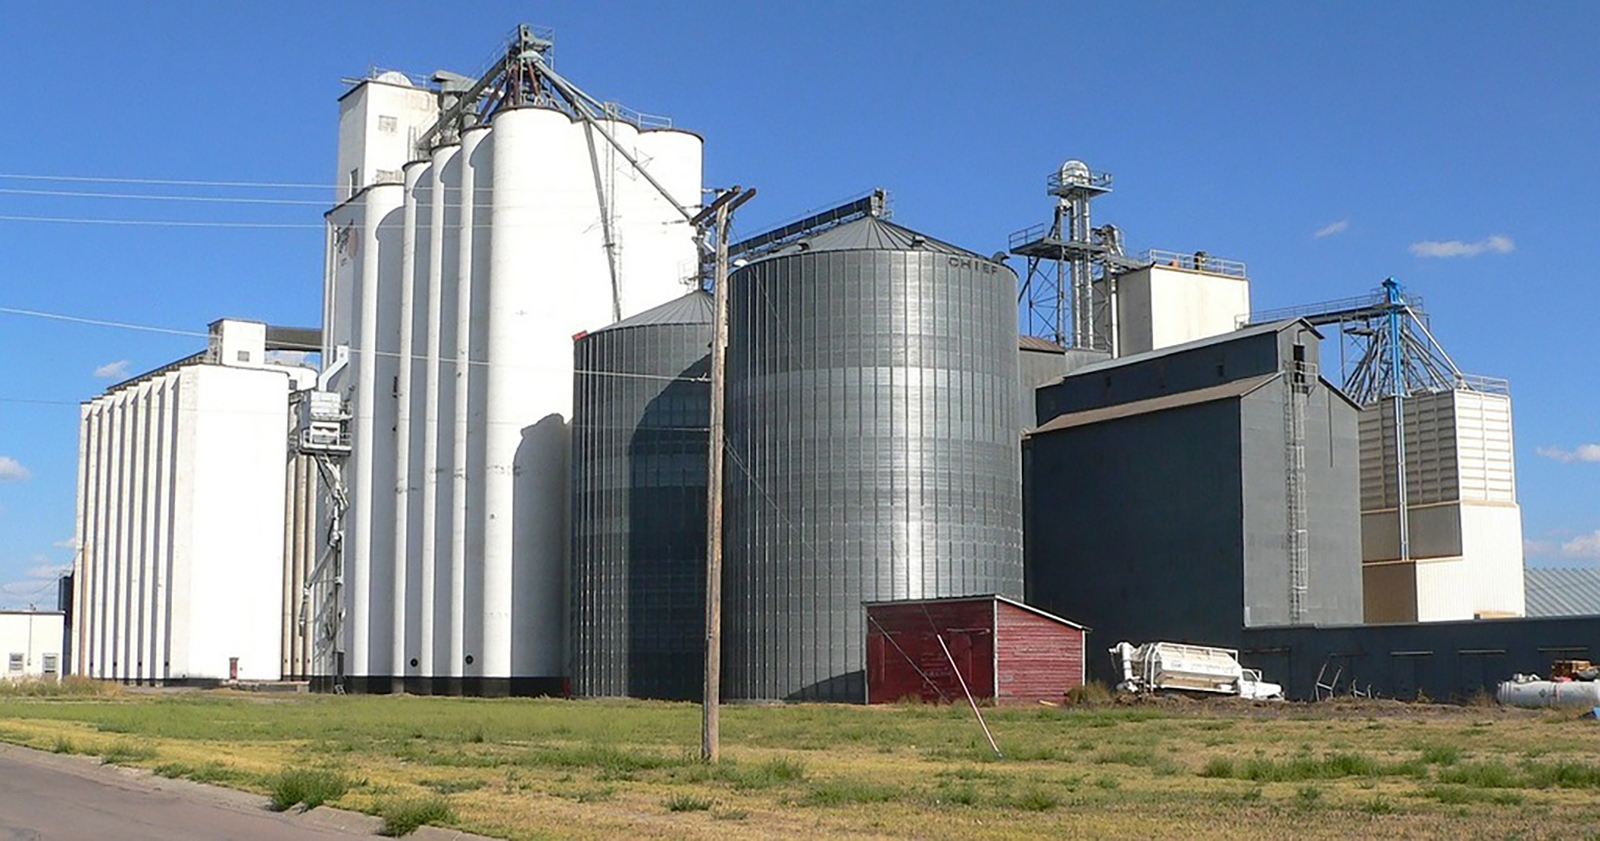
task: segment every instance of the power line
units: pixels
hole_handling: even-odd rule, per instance
[[[204,196],[140,193],[123,193],[33,189],[0,187],[0,194],[67,198],[143,200],[280,205],[313,206],[327,207],[327,201],[312,199],[289,199],[231,196]]]
[[[143,325],[12,307],[0,306],[0,313],[112,328],[209,339],[211,333],[147,325]],[[572,374],[681,382],[708,382],[708,378],[574,368],[570,369]],[[486,360],[469,359],[463,361],[468,366],[494,367],[524,370],[566,372],[565,366],[504,363],[491,363]],[[374,350],[368,351],[356,348],[349,348],[351,359],[359,357],[362,353],[369,353],[375,357],[402,359],[407,355],[392,351]],[[441,365],[459,366],[463,363],[459,357],[440,355],[436,361]],[[409,359],[426,363],[431,361],[427,355],[412,353]],[[20,397],[7,402],[25,402]]]
[[[246,222],[164,220],[109,219],[105,218],[14,215],[0,215],[0,221],[72,224],[141,226],[160,227],[225,228],[250,229],[324,229],[326,224],[314,223],[268,223]]]
[[[30,181],[86,183],[102,183],[179,186],[230,187],[272,189],[337,189],[338,185],[325,183],[270,182],[244,181],[222,181],[100,176],[88,176],[6,173],[0,173],[0,179]]]
[[[51,320],[122,329],[192,337],[209,338],[209,333],[196,331],[137,324],[26,309],[0,306],[0,313],[41,318]]]

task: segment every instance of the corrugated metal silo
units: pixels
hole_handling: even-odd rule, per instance
[[[709,398],[708,367],[713,315],[709,294],[697,291],[577,339],[572,452],[572,622],[573,690],[580,695],[695,699],[701,696]]]
[[[730,287],[724,691],[730,699],[863,700],[864,601],[988,594],[1021,597],[1022,579],[1014,273],[1003,265],[871,216],[810,237],[735,271]]]

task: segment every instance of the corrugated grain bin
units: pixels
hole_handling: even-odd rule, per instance
[[[988,593],[1022,596],[1015,273],[1001,264],[875,217],[866,217],[799,241],[739,269],[730,278],[727,408],[725,642],[724,691],[729,699],[857,701],[864,695],[861,603],[891,599],[925,599]]]
[[[947,599],[890,601],[866,604],[867,703],[892,703],[908,696],[930,701],[963,701],[963,680],[975,699],[1014,704],[1061,700],[1067,691],[1084,684],[1087,628],[1003,596],[988,595]]]
[[[703,678],[708,423],[710,410],[708,372],[713,310],[708,293],[697,291],[579,338],[575,344],[576,381],[572,425],[572,573],[571,614],[573,691],[582,696],[630,696],[686,700],[701,698]]]

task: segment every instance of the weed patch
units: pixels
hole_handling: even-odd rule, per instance
[[[102,764],[123,764],[153,759],[158,755],[158,751],[150,745],[139,744],[129,741],[119,741],[114,743],[101,754]]]
[[[896,800],[901,796],[901,791],[896,787],[862,780],[845,778],[835,778],[814,785],[801,802],[805,805],[830,807],[866,803],[878,803]]]
[[[297,805],[302,805],[306,811],[343,797],[350,787],[350,781],[343,774],[333,771],[317,769],[286,769],[268,780],[271,800],[271,808],[275,811],[285,811]]]
[[[407,835],[424,825],[434,825],[448,823],[455,819],[454,812],[448,801],[440,796],[382,801],[378,807],[378,813],[384,820],[378,834],[389,837],[399,837]]]
[[[664,804],[670,812],[706,811],[711,809],[714,804],[711,800],[684,794],[667,799]]]

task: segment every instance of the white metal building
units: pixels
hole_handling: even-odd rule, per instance
[[[1429,394],[1414,394],[1404,401],[1409,556],[1401,552],[1393,400],[1364,408],[1361,417],[1362,531],[1366,620],[1370,623],[1455,620],[1525,615],[1521,516],[1516,494],[1510,396],[1502,391],[1459,389]]]
[[[440,114],[441,94],[388,73],[361,82],[341,99],[339,166],[356,190],[329,213],[324,313],[325,358],[340,344],[350,347],[351,365],[331,385],[351,402],[353,451],[347,469],[345,673],[353,689],[429,691],[543,691],[566,674],[567,468],[574,336],[681,296],[695,277],[698,259],[692,226],[626,159],[632,156],[683,205],[699,204],[702,142],[698,136],[610,105],[597,127],[552,107],[508,107],[417,152],[393,139],[423,136]]]
[[[72,638],[74,672],[96,678],[151,683],[244,679],[277,680],[283,672],[284,590],[288,477],[289,392],[315,379],[310,369],[270,364],[266,358],[266,325],[225,319],[212,325],[208,350],[114,386],[81,407],[77,546]]]
[[[1250,312],[1249,282],[1244,263],[1198,254],[1184,254],[1152,250],[1146,254],[1153,264],[1116,275],[1115,325],[1101,323],[1097,329],[1116,336],[1115,355],[1126,356],[1232,332]],[[1102,322],[1111,310],[1101,313]]]
[[[0,610],[0,656],[5,658],[0,678],[13,680],[33,678],[58,679],[62,673],[64,630],[64,614],[59,611],[28,611]]]

